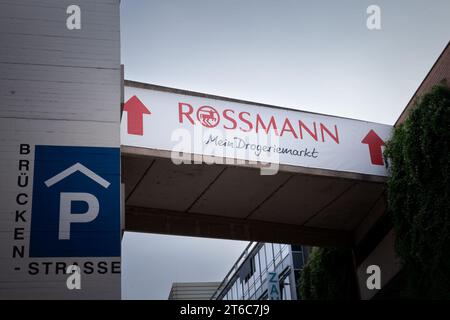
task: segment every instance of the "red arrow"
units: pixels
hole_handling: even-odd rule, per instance
[[[143,136],[143,114],[152,114],[143,103],[138,99],[136,95],[134,95],[125,103],[123,111],[127,111],[128,115],[127,130],[128,134],[139,135]]]
[[[369,131],[369,132],[360,143],[367,144],[369,147],[370,156],[372,164],[377,165],[384,165],[384,163],[382,155],[382,150],[381,146],[385,145],[384,141],[372,130]]]

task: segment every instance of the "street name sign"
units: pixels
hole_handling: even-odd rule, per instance
[[[47,0],[43,6],[39,1],[21,0],[0,3],[1,21],[0,38],[5,47],[0,52],[0,86],[2,90],[0,115],[0,299],[120,299],[121,295],[120,142],[120,92],[121,78],[120,65],[119,0],[78,0],[75,5],[66,0]]]

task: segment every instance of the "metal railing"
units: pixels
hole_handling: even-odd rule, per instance
[[[222,292],[227,286],[232,279],[233,277],[239,269],[243,262],[248,258],[250,254],[258,244],[258,242],[250,242],[249,244],[244,250],[225,277],[223,281],[221,283],[218,288],[213,294],[211,297],[211,300],[217,300]]]

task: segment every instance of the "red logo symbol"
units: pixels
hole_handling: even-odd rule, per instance
[[[371,162],[374,165],[383,165],[384,163],[383,159],[382,148],[385,144],[383,140],[372,130],[368,131],[370,132],[364,137],[364,139],[360,142],[368,145],[370,154]]]
[[[144,135],[143,120],[144,114],[151,114],[151,113],[144,104],[140,101],[138,97],[134,95],[125,103],[123,111],[124,109],[128,114],[127,130],[128,134],[137,135]]]
[[[219,113],[213,108],[209,106],[203,106],[197,110],[197,118],[203,126],[207,127],[208,128],[212,128],[218,125],[220,118]]]

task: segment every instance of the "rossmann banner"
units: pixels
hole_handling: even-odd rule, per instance
[[[216,163],[220,159],[233,163],[235,159],[258,162],[381,176],[387,176],[387,171],[383,151],[385,143],[391,135],[392,127],[387,125],[261,105],[186,93],[180,91],[160,90],[150,87],[126,86],[124,112],[121,124],[121,145],[169,151],[175,163],[188,163],[193,158],[189,155],[213,156]],[[205,162],[212,161],[209,157],[204,157]]]

